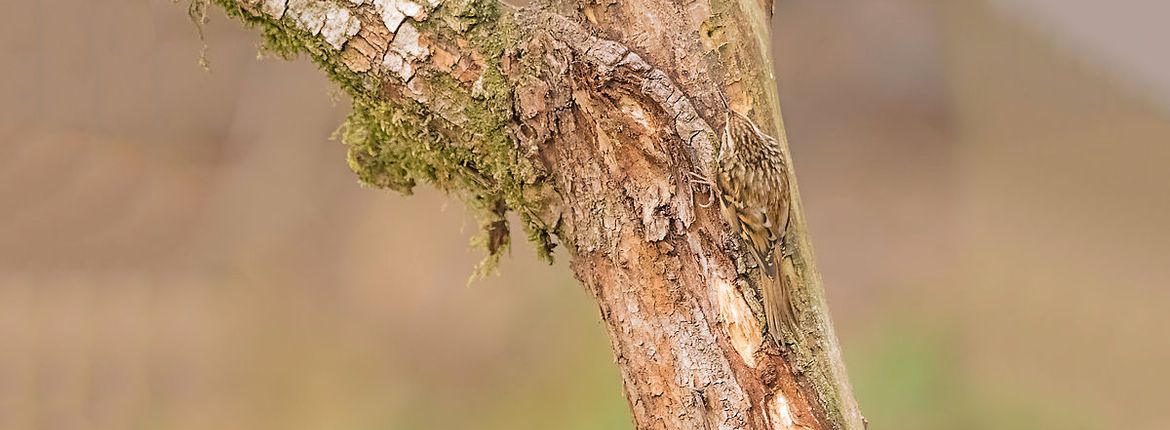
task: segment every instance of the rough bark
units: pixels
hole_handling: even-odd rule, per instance
[[[350,149],[350,163],[364,183],[408,192],[418,181],[428,182],[464,197],[484,215],[485,244],[494,257],[507,245],[506,212],[515,211],[542,252],[550,252],[555,242],[564,246],[577,277],[596,298],[608,330],[637,428],[663,429],[862,429],[864,424],[851,392],[829,318],[796,190],[785,269],[795,287],[802,336],[786,339],[783,351],[764,337],[754,268],[714,208],[702,207],[702,189],[693,190],[687,172],[707,173],[723,116],[721,97],[784,141],[768,46],[767,13],[753,0],[675,2],[670,0],[588,1],[518,9],[486,0],[254,0],[214,0],[231,14],[263,30],[268,48],[283,55],[306,52],[354,98],[354,112],[340,134]]]

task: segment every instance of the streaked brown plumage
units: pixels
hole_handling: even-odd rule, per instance
[[[780,271],[786,229],[788,225],[790,206],[788,168],[783,149],[776,140],[762,132],[748,117],[728,109],[727,118],[716,159],[714,184],[719,198],[722,215],[751,251],[764,272],[761,289],[768,331],[777,342],[781,343],[781,328],[785,327],[793,333],[799,335],[790,289]]]

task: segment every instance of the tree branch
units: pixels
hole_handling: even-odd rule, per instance
[[[786,339],[784,352],[763,337],[761,308],[755,288],[758,275],[715,209],[698,206],[688,173],[709,173],[725,97],[735,110],[749,114],[783,142],[784,134],[768,51],[767,13],[753,0],[677,3],[668,0],[588,1],[517,10],[488,0],[281,0],[213,0],[232,15],[263,30],[267,48],[286,57],[305,51],[354,98],[354,110],[340,134],[349,148],[350,164],[364,183],[408,193],[421,180],[462,196],[482,215],[490,263],[507,245],[506,211],[516,211],[540,252],[549,256],[556,241],[566,246],[575,275],[596,298],[609,331],[637,428],[862,429],[863,423],[849,386],[830,322],[796,190],[786,267],[795,288],[802,335]]]

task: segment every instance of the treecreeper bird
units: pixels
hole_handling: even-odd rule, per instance
[[[725,125],[716,156],[713,184],[720,203],[721,214],[750,250],[764,274],[760,288],[768,331],[779,346],[783,347],[781,328],[788,328],[795,336],[800,336],[792,294],[792,286],[788,285],[782,270],[786,231],[790,216],[790,194],[788,165],[784,150],[774,138],[764,133],[750,118],[732,110],[728,105]]]

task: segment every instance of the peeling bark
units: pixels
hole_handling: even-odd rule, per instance
[[[215,0],[233,15],[262,28],[276,49],[306,51],[355,98],[355,113],[345,134],[352,164],[364,182],[406,191],[420,179],[464,196],[486,214],[487,245],[494,254],[506,245],[506,210],[518,211],[532,238],[548,249],[554,238],[565,247],[579,281],[595,296],[610,335],[636,425],[642,429],[863,429],[862,419],[852,395],[829,320],[796,192],[786,267],[795,291],[803,336],[782,340],[784,349],[764,337],[755,270],[715,209],[698,206],[688,172],[709,173],[723,115],[721,98],[751,116],[783,142],[784,136],[767,47],[766,13],[753,0],[677,3],[667,0],[605,1],[593,0],[517,10],[486,0]]]

